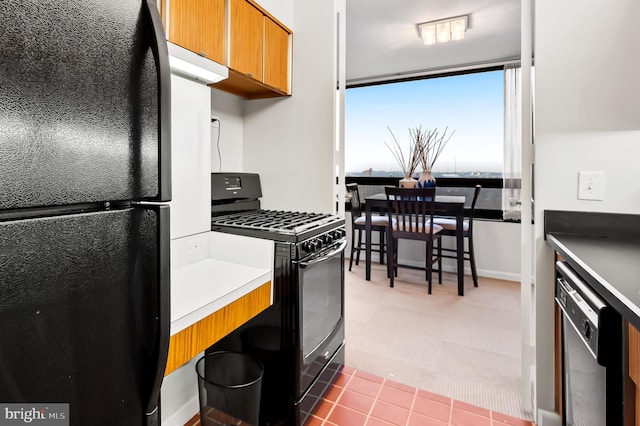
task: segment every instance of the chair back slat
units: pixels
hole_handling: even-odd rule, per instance
[[[435,210],[434,202],[436,189],[435,187],[423,188],[391,188],[387,187],[385,191],[387,199],[387,207],[390,223],[394,223],[392,231],[394,238],[399,238],[423,240],[429,239],[433,233],[433,218]]]
[[[346,184],[347,196],[350,204],[351,212],[352,217],[354,220],[362,215],[362,210],[359,193],[358,184],[354,183],[352,184]]]

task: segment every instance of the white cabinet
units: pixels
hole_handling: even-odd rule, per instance
[[[211,152],[211,89],[207,86],[172,74],[171,79],[171,105],[172,199],[170,206],[171,240],[210,231],[210,178],[211,168],[210,164]]]

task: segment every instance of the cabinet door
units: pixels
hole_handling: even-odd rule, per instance
[[[224,63],[224,0],[170,0],[169,5],[169,32],[168,37],[169,41],[208,58],[219,63]]]
[[[231,0],[230,23],[230,56],[229,67],[236,70],[241,73],[249,76],[259,81],[263,80],[263,13],[245,0]]]
[[[289,92],[289,77],[288,73],[289,65],[289,33],[268,17],[264,16],[264,26],[265,30],[264,37],[264,83],[287,93]]]

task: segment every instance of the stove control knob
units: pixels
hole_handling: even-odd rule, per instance
[[[321,249],[324,245],[322,240],[319,238],[318,238],[313,241],[315,241],[315,245],[316,249],[317,250]]]
[[[322,236],[322,240],[326,246],[332,243],[334,239],[334,237],[332,234],[328,233]]]

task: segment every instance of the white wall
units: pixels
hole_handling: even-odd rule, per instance
[[[335,40],[333,32],[335,17],[335,8],[332,1],[299,1],[292,6],[294,19],[292,97],[286,98],[256,100],[245,103],[244,128],[244,169],[260,173],[263,187],[263,207],[269,209],[280,209],[325,212],[331,212],[335,201],[333,193],[334,170],[333,165],[334,130],[335,54]]]
[[[188,422],[199,410],[198,389],[197,374],[195,368],[196,361],[204,355],[201,353],[185,364],[164,378],[162,386],[161,413],[162,419],[161,424],[164,426],[182,426]]]
[[[212,117],[220,118],[221,130],[220,145],[222,152],[222,171],[256,172],[260,174],[263,192],[262,208],[322,212],[332,212],[334,200],[333,192],[334,100],[335,40],[333,32],[335,17],[335,8],[333,2],[299,2],[275,0],[263,0],[258,3],[293,31],[292,97],[257,100],[244,100],[217,90],[212,91]],[[220,171],[216,142],[217,133],[215,127],[212,131],[212,171]]]
[[[238,97],[216,89],[211,89],[211,117],[219,120],[216,122],[212,123],[211,134],[211,172],[232,172],[243,171],[243,100]]]
[[[171,79],[172,94],[171,101],[171,134],[172,200],[170,204],[170,227],[172,240],[178,238],[210,231],[211,226],[210,203],[210,130],[209,118],[210,104],[209,88],[202,84],[172,74]]]
[[[266,10],[279,21],[290,29],[294,31],[294,5],[293,1],[287,0],[259,0],[256,2]]]
[[[543,213],[545,209],[631,213],[640,213],[640,180],[635,177],[640,150],[640,57],[637,53],[637,42],[640,38],[640,26],[636,25],[640,12],[640,3],[636,0],[618,0],[604,3],[596,0],[568,0],[561,2],[550,0],[537,0],[535,15],[535,191],[536,311],[536,399],[538,408],[553,411],[553,270],[552,251],[543,238]],[[603,171],[606,175],[604,201],[577,201],[577,175],[582,171]]]

